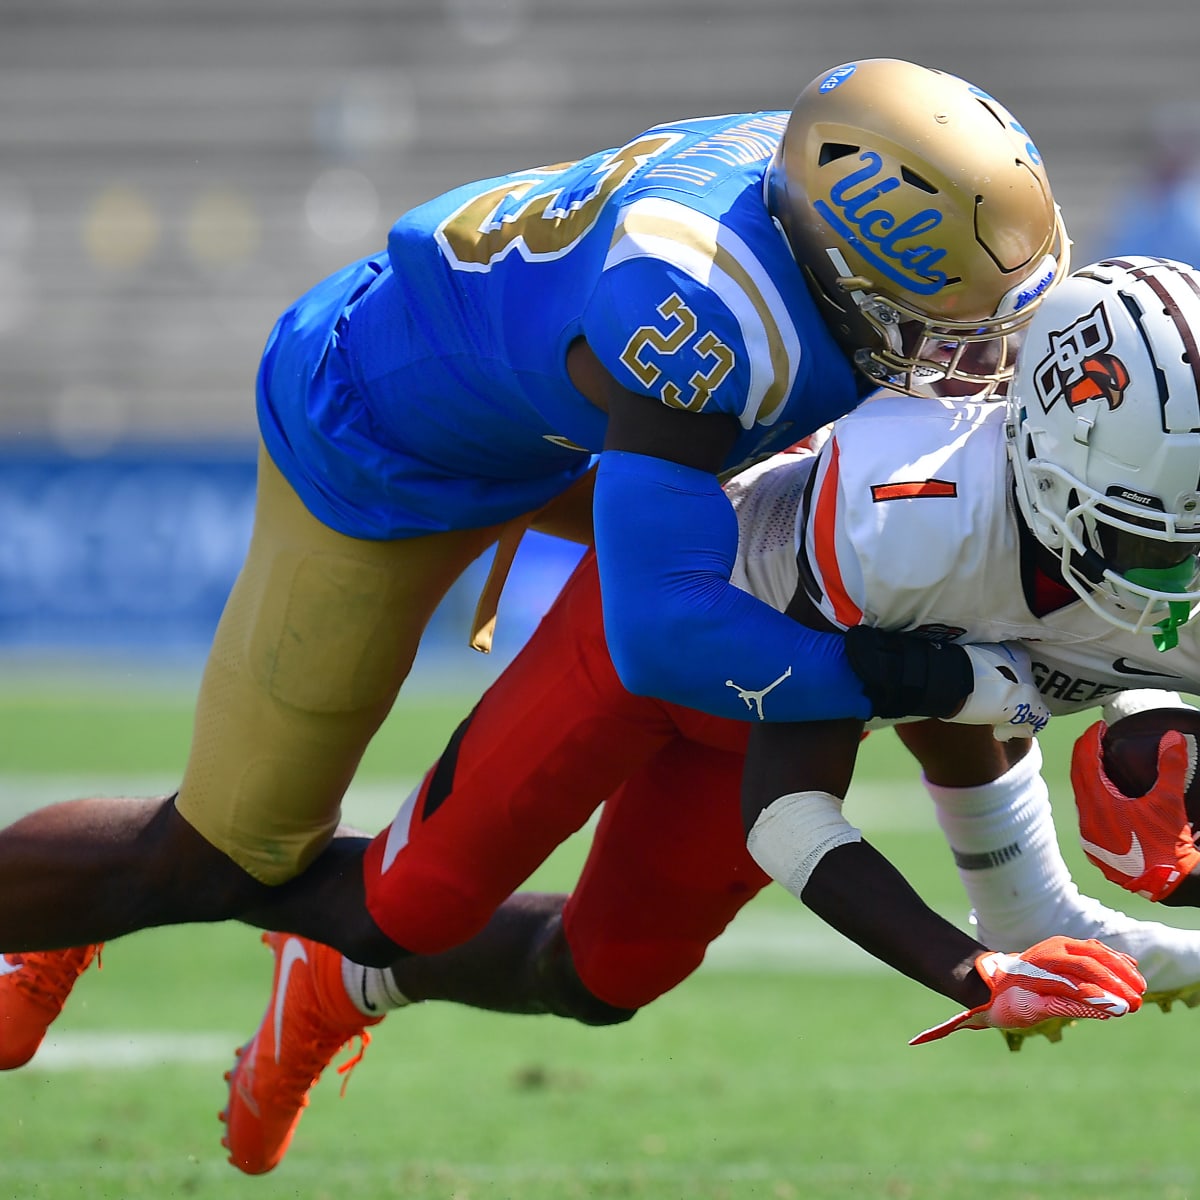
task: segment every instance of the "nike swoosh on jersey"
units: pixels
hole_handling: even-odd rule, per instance
[[[291,971],[297,962],[307,962],[307,955],[301,941],[296,938],[289,938],[284,945],[281,957],[279,981],[276,991],[274,1010],[274,1050],[276,1063],[280,1061],[281,1036],[287,988]]]
[[[1147,670],[1130,664],[1123,656],[1113,662],[1113,669],[1120,674],[1158,678],[1182,679],[1182,676],[1172,673],[1153,670]]]
[[[1131,832],[1130,850],[1123,854],[1117,854],[1081,837],[1080,843],[1085,852],[1092,858],[1133,879],[1140,877],[1146,869],[1145,857],[1137,835]]]
[[[11,963],[7,957],[8,956],[0,955],[0,977],[17,973],[23,969],[23,963]]]

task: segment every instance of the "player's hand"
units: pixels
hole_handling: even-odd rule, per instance
[[[965,1011],[911,1039],[910,1045],[918,1045],[943,1037],[959,1029],[1028,1030],[1047,1020],[1108,1019],[1138,1011],[1147,985],[1132,957],[1112,950],[1096,939],[1081,940],[1057,936],[1046,939],[1020,954],[985,952],[975,960],[975,969],[992,990],[988,1003]]]
[[[1135,798],[1126,797],[1104,771],[1100,747],[1107,725],[1101,720],[1092,725],[1077,739],[1072,753],[1071,778],[1079,820],[1081,846],[1090,861],[1111,881],[1123,888],[1156,902],[1171,894],[1200,862],[1184,798],[1195,765],[1189,739],[1177,731],[1167,731],[1159,741],[1157,780],[1145,795]]]
[[[1003,643],[961,645],[969,658],[975,685],[959,710],[946,719],[954,723],[993,725],[995,737],[1002,740],[1018,737],[1032,738],[1045,727],[1050,717],[1050,712],[1033,680],[1028,653],[1020,645]]]
[[[1033,680],[1028,654],[1022,646],[998,643],[970,645],[932,641],[913,634],[860,625],[846,630],[845,643],[849,663],[860,679],[872,707],[872,716],[887,719],[917,716],[935,717],[958,723],[992,725],[1001,741],[1016,736],[1032,737],[1047,724],[1050,714]]]

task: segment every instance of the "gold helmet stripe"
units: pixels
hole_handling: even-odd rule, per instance
[[[746,244],[715,221],[681,204],[658,197],[635,201],[624,212],[614,232],[605,266],[640,257],[654,257],[669,262],[715,293],[735,316],[748,351],[750,371],[749,397],[739,419],[744,428],[775,422],[795,379],[802,350],[796,327],[786,316],[788,309],[765,269]]]

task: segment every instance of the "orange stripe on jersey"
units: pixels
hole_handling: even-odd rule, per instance
[[[874,502],[882,502],[899,499],[933,497],[953,498],[957,496],[957,483],[933,479],[889,484],[872,485],[871,491]]]
[[[837,558],[835,536],[837,500],[836,496],[839,479],[839,446],[835,439],[829,446],[829,464],[824,474],[816,501],[813,523],[814,533],[814,558],[827,597],[839,622],[848,627],[860,624],[863,614],[847,594]]]

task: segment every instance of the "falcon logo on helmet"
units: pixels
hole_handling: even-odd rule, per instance
[[[1082,378],[1069,389],[1066,398],[1069,405],[1074,408],[1094,399],[1105,399],[1110,410],[1119,406],[1124,398],[1124,392],[1129,383],[1129,374],[1123,362],[1113,355],[1104,354],[1086,359],[1082,366]]]
[[[1102,301],[1089,313],[1062,330],[1051,331],[1048,335],[1049,353],[1044,356],[1033,371],[1034,389],[1044,411],[1048,412],[1062,398],[1072,410],[1099,398],[1105,400],[1110,411],[1120,405],[1130,381],[1128,370],[1122,360],[1109,352],[1114,341]]]

